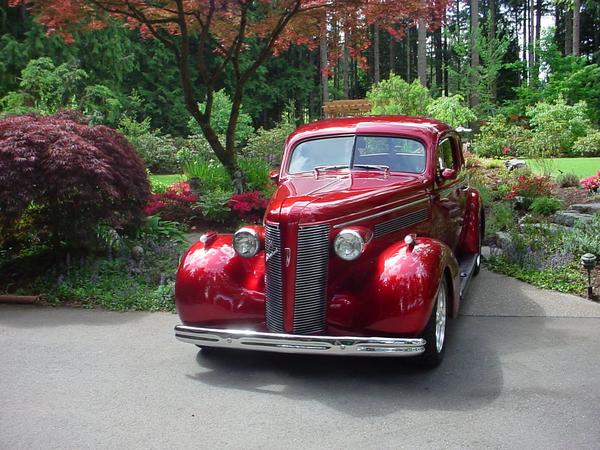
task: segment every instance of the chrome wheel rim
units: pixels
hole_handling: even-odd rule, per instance
[[[437,298],[436,321],[435,333],[436,343],[436,349],[439,354],[443,347],[444,343],[446,323],[446,295],[445,290],[443,285],[441,285],[438,292]]]

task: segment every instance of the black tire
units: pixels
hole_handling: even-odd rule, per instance
[[[445,275],[439,285],[434,306],[430,317],[422,336],[426,340],[425,351],[420,357],[420,363],[425,368],[436,368],[442,361],[445,354],[447,335],[447,326],[449,299],[448,294],[449,293]],[[438,308],[442,308],[444,317],[442,329],[443,329],[441,340],[441,348],[438,349],[438,343],[436,331],[437,328]],[[440,296],[440,292],[442,292],[443,297]]]

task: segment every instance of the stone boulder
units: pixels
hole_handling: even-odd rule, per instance
[[[578,204],[574,204],[570,206],[570,210],[571,209],[580,213],[589,214],[600,214],[600,202],[594,202],[596,203]]]
[[[552,222],[569,227],[573,227],[577,222],[585,222],[590,223],[593,219],[593,215],[570,210],[568,211],[559,211],[555,213],[552,217]]]

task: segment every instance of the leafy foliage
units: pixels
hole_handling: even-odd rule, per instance
[[[249,137],[247,144],[241,151],[241,155],[250,159],[259,159],[267,162],[273,165],[280,165],[285,142],[287,138],[295,129],[295,125],[288,119],[284,118],[281,122],[277,124],[274,128],[270,129],[259,128],[256,133]]]
[[[88,245],[98,224],[106,224],[115,229],[131,229],[140,223],[149,192],[149,186],[143,164],[131,146],[120,134],[105,126],[91,127],[58,115],[49,117],[23,116],[0,119],[0,231],[0,243],[5,244],[18,238],[18,234],[23,228],[55,246],[64,245],[77,248]]]
[[[224,89],[215,92],[212,106],[211,125],[215,132],[220,136],[225,136],[229,123],[229,119],[232,109],[232,102]],[[244,112],[243,106],[240,111],[237,123],[235,135],[235,141],[236,145],[240,145],[246,142],[254,132],[252,124],[252,119],[250,115]],[[202,130],[195,119],[190,119],[188,123],[188,127],[192,135],[202,135]],[[205,113],[206,106],[203,102],[198,105],[200,111]]]
[[[558,185],[562,187],[575,187],[579,186],[579,179],[576,174],[569,173],[565,173],[558,176],[556,180]]]
[[[561,208],[562,203],[559,199],[551,197],[536,197],[533,201],[529,207],[529,211],[533,212],[535,214],[544,216],[548,216],[553,214]]]
[[[222,223],[226,221],[231,214],[231,210],[228,205],[228,203],[231,198],[232,193],[219,188],[211,191],[207,191],[202,197],[198,204],[202,212],[202,214],[209,222]]]
[[[505,197],[509,200],[515,199],[517,196],[529,198],[544,197],[550,196],[552,185],[549,177],[523,174],[516,177],[511,186],[510,191]]]
[[[531,131],[517,125],[509,124],[506,118],[502,115],[497,115],[490,118],[481,129],[473,144],[473,150],[479,156],[489,158],[501,158],[509,156],[523,156],[528,154],[532,137]]]
[[[476,119],[476,115],[469,107],[464,104],[464,98],[460,95],[456,95],[448,97],[443,96],[432,100],[426,107],[426,115],[446,123],[453,127],[466,126]]]
[[[572,149],[572,153],[575,155],[585,157],[591,157],[600,156],[600,131],[594,130],[590,131],[584,136],[579,137],[574,143]]]
[[[408,83],[398,75],[392,73],[389,78],[373,86],[367,95],[372,105],[371,113],[377,115],[405,115],[422,116],[426,114],[428,104],[431,100],[429,92],[418,80]]]
[[[570,154],[573,144],[577,139],[586,135],[591,130],[591,123],[587,115],[587,104],[582,101],[572,106],[567,104],[563,98],[558,98],[555,103],[541,102],[527,109],[527,116],[534,131],[533,138],[533,147],[538,155],[557,156],[564,154]]]

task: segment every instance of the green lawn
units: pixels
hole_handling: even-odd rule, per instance
[[[178,181],[184,180],[184,175],[178,174],[173,174],[159,175],[151,174],[149,177],[152,187],[156,187],[158,185],[163,186],[167,186],[174,183]]]
[[[534,160],[527,160],[527,162],[534,172],[539,173],[543,173],[544,171],[543,165],[547,164],[551,174],[554,175],[558,175],[561,173],[571,173],[575,174],[580,178],[588,177],[596,174],[600,169],[600,157],[589,158],[561,158],[550,160],[541,165]]]

